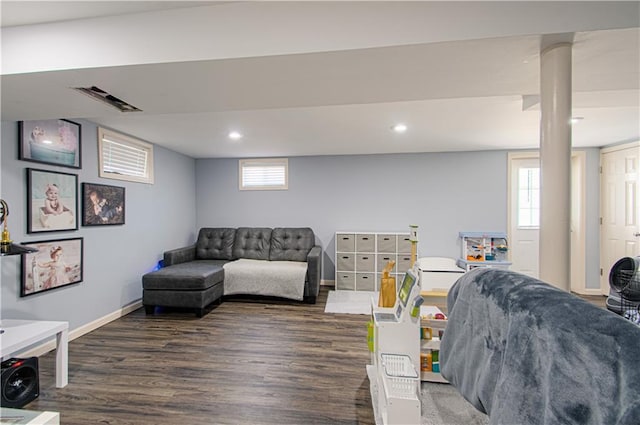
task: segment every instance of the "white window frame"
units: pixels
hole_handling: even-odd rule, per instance
[[[153,145],[147,142],[141,140],[106,128],[98,127],[98,145],[99,167],[99,176],[104,178],[150,184],[154,184],[154,164]],[[145,151],[147,155],[147,161],[146,172],[144,176],[137,176],[110,172],[104,170],[103,146],[106,139],[112,142],[116,142],[129,147]]]
[[[239,176],[239,190],[244,191],[251,190],[249,191],[258,190],[288,190],[288,158],[258,158],[256,159],[240,159],[238,168]],[[280,167],[284,166],[284,183],[280,185],[265,185],[245,186],[243,179],[243,169],[250,166],[273,167]]]
[[[524,189],[521,185],[521,175],[518,176],[518,188],[517,209],[518,213],[516,219],[518,228],[527,229],[540,229],[540,191],[541,193],[540,184],[540,165],[536,167],[530,167],[520,168],[519,171],[536,169],[538,176],[537,187],[528,186]],[[523,201],[521,197],[524,191],[528,197],[536,195],[535,192],[537,192],[537,198],[535,204],[537,204],[537,209],[535,206],[523,207]],[[535,221],[537,224],[530,223],[524,224],[520,221],[521,216],[520,215],[524,209],[531,215],[532,220],[536,212]],[[529,204],[534,204],[533,200],[530,200]]]

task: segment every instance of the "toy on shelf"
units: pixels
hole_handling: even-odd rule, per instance
[[[496,267],[507,268],[512,264],[507,261],[508,246],[506,234],[498,232],[460,232],[459,236],[461,239],[461,255],[457,265],[467,271],[477,267]]]
[[[440,365],[440,343],[444,334],[447,322],[447,316],[437,308],[432,306],[426,306],[421,309],[421,321],[420,338],[421,342],[420,365],[420,372],[421,380],[433,382],[449,383],[441,374]]]
[[[380,287],[380,293],[378,303],[378,307],[393,307],[396,301],[396,281],[395,277],[390,277],[390,273],[395,265],[395,261],[391,259],[386,265],[383,270]]]
[[[468,238],[467,240],[466,253],[466,257],[467,261],[485,261],[485,247],[482,242],[482,239],[478,238],[479,239],[473,238]]]

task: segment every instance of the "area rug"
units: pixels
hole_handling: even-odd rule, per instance
[[[325,308],[325,313],[350,314],[354,314],[371,315],[371,299],[378,300],[379,292],[361,291],[333,290],[329,292]]]
[[[454,387],[448,384],[424,382],[421,385],[421,425],[485,425],[489,423],[488,416],[478,411],[460,395]]]

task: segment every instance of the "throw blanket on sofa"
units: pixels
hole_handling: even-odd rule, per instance
[[[285,261],[271,261],[247,259],[241,259],[224,264],[224,295],[241,294],[275,296],[298,300],[302,300],[304,295],[304,288],[307,266],[307,262]]]
[[[448,293],[448,322],[441,345],[441,372],[470,403],[489,415],[491,424],[527,425],[548,424],[640,425],[640,328],[621,317],[535,279],[513,272],[495,269],[476,269],[460,278]]]

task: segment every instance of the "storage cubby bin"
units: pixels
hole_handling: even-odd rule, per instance
[[[339,272],[336,276],[336,290],[355,290],[355,273],[347,272]]]
[[[375,272],[375,261],[376,257],[375,254],[356,254],[356,271]]]
[[[337,260],[336,262],[338,271],[355,271],[355,254],[351,253],[338,253],[337,256]]]
[[[385,253],[383,254],[377,254],[377,272],[381,273],[388,262],[392,260],[397,262],[397,256],[394,254]],[[397,264],[392,268],[391,273],[395,273],[397,266]]]
[[[358,234],[356,237],[356,252],[375,252],[375,234]]]
[[[411,243],[409,235],[398,235],[397,238],[397,252],[400,253],[406,253],[410,254],[411,252]]]
[[[355,234],[336,234],[336,252],[355,252]]]
[[[400,273],[406,273],[406,271],[412,267],[411,260],[411,255],[405,255],[407,254],[403,255],[399,255],[398,257],[398,261],[396,266],[396,270]]]
[[[377,237],[377,251],[383,253],[396,253],[397,243],[397,236],[392,234],[379,234]]]
[[[377,287],[375,277],[376,277],[375,273],[356,273],[356,289],[359,291],[376,291]]]

